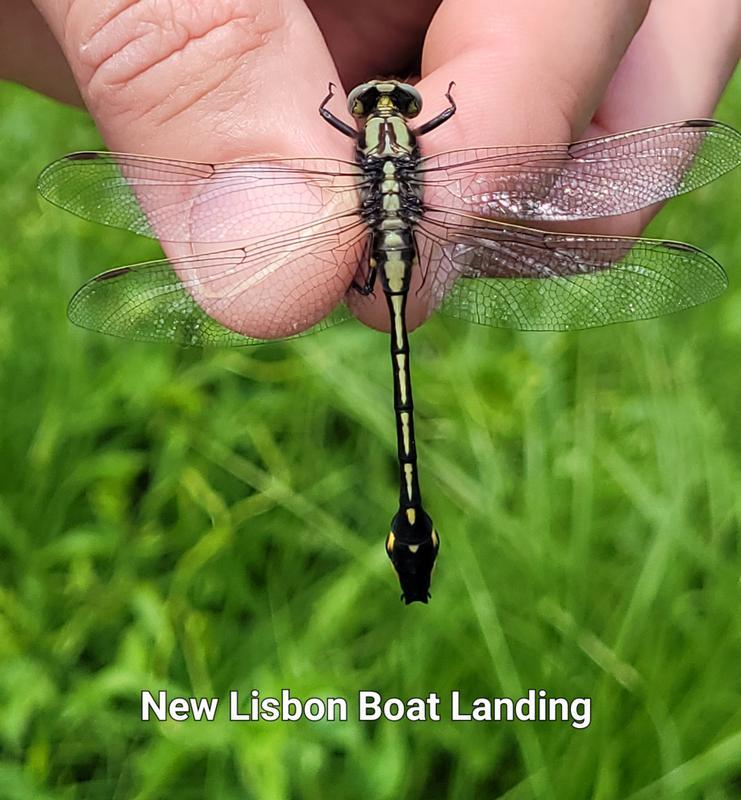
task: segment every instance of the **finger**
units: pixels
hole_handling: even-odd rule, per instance
[[[741,7],[737,0],[653,0],[647,17],[631,43],[614,76],[587,132],[586,136],[598,136],[681,119],[711,116],[719,98],[741,55]],[[610,221],[610,232],[631,236],[639,235],[661,208],[661,203]],[[594,224],[593,230],[603,231],[605,227]]]
[[[586,128],[618,64],[645,15],[649,0],[539,0],[493,4],[485,0],[445,0],[434,18],[426,38],[422,61],[422,78],[417,86],[425,103],[420,120],[432,118],[448,104],[444,94],[450,81],[455,81],[456,113],[450,120],[422,138],[419,144],[425,154],[467,147],[572,141]],[[360,318],[377,328],[387,325],[382,297],[373,304],[364,303]],[[410,292],[407,316],[411,328],[428,314],[424,294]]]
[[[711,115],[724,88],[741,57],[741,4],[736,0],[654,0],[645,21],[632,42],[608,88],[594,120],[599,131],[614,132],[681,119]]]
[[[491,4],[485,0],[445,0],[432,22],[425,44],[420,87],[425,97],[439,97],[443,104],[442,92],[450,80],[455,80],[459,111],[452,121],[431,134],[425,143],[432,151],[464,146],[565,141],[580,136],[591,118],[617,66],[646,13],[650,0],[531,0],[526,3]],[[436,106],[427,111],[435,114]]]
[[[81,99],[72,75],[61,51],[44,20],[29,0],[6,0],[0,31],[0,77],[23,84],[69,104],[81,104]]]
[[[208,162],[221,162],[261,155],[353,157],[352,142],[327,126],[316,113],[328,80],[337,77],[319,31],[305,6],[296,0],[260,2],[253,0],[213,0],[209,3],[114,0],[36,0],[39,8],[62,46],[87,105],[110,149]],[[230,304],[232,316],[244,316],[243,333],[258,337],[286,335],[323,317],[340,300],[352,277],[349,264],[345,276],[330,275],[319,258],[270,270],[259,281],[260,306],[254,306],[254,288]],[[230,214],[222,198],[210,198],[207,192],[193,203],[192,230],[217,228],[218,217]],[[281,194],[276,194],[273,224],[261,213],[260,230],[284,231],[290,222],[281,211]],[[163,244],[168,258],[216,248]],[[228,200],[243,209],[251,207],[248,189],[231,193]],[[225,286],[231,296],[240,295],[237,273],[234,287]],[[243,231],[243,242],[260,233],[248,228]],[[342,98],[338,98],[336,111],[343,115]]]

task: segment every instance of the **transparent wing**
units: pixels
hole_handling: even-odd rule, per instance
[[[727,277],[722,267],[707,253],[685,244],[647,239],[555,233],[500,223],[482,223],[448,213],[423,220],[417,231],[422,267],[426,276],[423,286],[430,308],[438,307],[447,315],[480,324],[524,330],[574,330],[654,317],[692,307],[717,297],[727,286]]]
[[[426,186],[425,198],[430,204],[480,215],[523,221],[554,221],[602,217],[631,212],[702,186],[741,164],[741,133],[729,126],[713,120],[689,120],[570,144],[470,149],[448,152],[421,159],[417,176]]]
[[[309,334],[350,318],[350,313],[341,300],[359,262],[367,254],[368,234],[365,224],[357,220],[336,230],[287,241],[279,237],[241,248],[181,258],[166,259],[113,269],[95,277],[82,286],[70,301],[68,312],[70,319],[79,326],[119,337],[143,341],[169,341],[185,346],[242,346]],[[248,332],[259,318],[260,330],[268,330],[271,324],[294,331],[291,335],[250,336]],[[272,298],[272,311],[265,311]],[[275,296],[281,298],[276,307]]]
[[[38,178],[37,187],[42,196],[56,205],[86,219],[169,242],[242,243],[247,239],[289,229],[319,216],[358,207],[357,191],[363,180],[363,173],[356,164],[333,159],[281,159],[214,164],[199,163],[108,152],[82,152],[69,155],[47,166]]]

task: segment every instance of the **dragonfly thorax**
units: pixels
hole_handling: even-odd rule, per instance
[[[418,159],[416,140],[403,117],[397,114],[385,116],[378,114],[373,114],[366,118],[363,130],[358,138],[358,152],[361,157],[371,161],[375,159],[395,159],[406,164],[412,158]]]
[[[396,81],[372,81],[356,87],[348,96],[348,107],[351,114],[362,121],[362,128],[357,137],[358,160],[369,162],[380,159],[392,158],[406,160],[419,160],[415,134],[409,129],[408,120],[419,113],[422,103],[420,95],[415,88],[410,85]]]

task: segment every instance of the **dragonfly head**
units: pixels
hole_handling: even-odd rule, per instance
[[[360,85],[352,90],[348,96],[348,108],[351,114],[358,118],[364,118],[377,111],[384,111],[396,112],[406,118],[413,118],[420,113],[422,106],[422,99],[420,94],[412,85],[396,81],[384,81],[374,80]]]
[[[429,599],[429,591],[431,576],[439,548],[440,540],[429,516],[421,509],[405,509],[398,512],[394,517],[391,524],[391,530],[386,540],[386,551],[398,576],[402,591],[402,598],[407,605],[416,601],[427,603]]]

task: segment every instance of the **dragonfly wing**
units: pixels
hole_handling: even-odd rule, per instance
[[[711,256],[689,245],[669,241],[549,232],[501,223],[454,222],[450,213],[446,220],[426,221],[420,225],[430,307],[439,307],[443,314],[480,324],[524,330],[574,330],[650,318],[692,307],[717,297],[728,286],[725,271]]]
[[[38,178],[38,190],[47,200],[85,219],[131,231],[167,242],[241,243],[270,233],[289,230],[319,216],[357,208],[359,187],[364,175],[354,163],[331,159],[281,159],[212,164],[163,159],[120,153],[84,152],[69,155],[47,166]]]
[[[241,346],[304,335],[336,324],[352,316],[341,300],[367,246],[368,234],[364,223],[357,221],[334,236],[314,235],[303,241],[268,240],[251,248],[241,248],[180,258],[166,259],[113,269],[95,277],[82,286],[70,301],[68,312],[70,319],[81,327],[132,340],[174,342],[184,346]],[[316,277],[306,285],[305,271]],[[280,299],[275,306],[276,285]]]
[[[689,120],[570,144],[469,149],[438,154],[421,160],[417,176],[425,187],[425,199],[427,204],[505,220],[552,221],[597,218],[631,212],[702,186],[741,164],[741,133],[726,124],[711,120]]]

